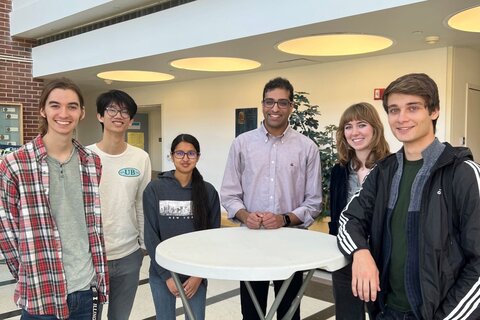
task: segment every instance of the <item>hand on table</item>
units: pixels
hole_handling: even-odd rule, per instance
[[[194,277],[190,277],[183,283],[183,287],[186,295],[188,299],[190,299],[194,296],[198,289],[203,279],[202,278]]]
[[[263,215],[262,224],[265,228],[266,229],[276,229],[280,228],[284,226],[284,222],[283,217],[282,215],[277,215],[270,212],[264,212]]]
[[[253,229],[260,229],[262,225],[263,215],[263,213],[259,212],[252,212],[248,214],[245,224],[248,228]]]
[[[353,256],[352,271],[352,289],[353,295],[366,302],[375,301],[377,297],[377,292],[381,291],[379,283],[379,272],[375,262],[369,250],[367,249],[362,249],[355,252]]]

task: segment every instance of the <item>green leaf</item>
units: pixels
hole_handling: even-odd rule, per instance
[[[320,158],[322,170],[322,190],[324,202],[322,206],[322,211],[320,217],[328,216],[330,212],[329,199],[329,189],[331,170],[337,161],[337,157],[335,137],[337,126],[333,124],[326,125],[323,131],[318,129],[320,123],[318,118],[321,114],[318,105],[311,105],[307,96],[310,93],[301,92],[294,92],[294,108],[289,120],[291,127],[295,130],[310,138],[319,147],[320,153]]]

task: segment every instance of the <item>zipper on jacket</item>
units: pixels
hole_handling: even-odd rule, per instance
[[[424,265],[424,253],[425,255],[424,244],[423,227],[426,222],[426,216],[427,204],[429,199],[428,194],[431,190],[432,180],[433,175],[437,172],[439,168],[434,167],[429,176],[424,186],[422,193],[421,204],[419,212],[418,238],[419,266],[419,286],[422,299],[422,304],[419,309],[421,317],[427,312],[424,309],[424,292],[423,283],[421,280],[423,277],[423,270],[422,266]]]

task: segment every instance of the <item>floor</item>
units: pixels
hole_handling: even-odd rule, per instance
[[[331,287],[331,279],[330,274],[321,271],[317,271],[309,285],[301,305],[301,318],[307,320],[312,320],[335,319],[334,314],[334,308]],[[207,300],[206,319],[241,319],[240,309],[239,284],[237,281],[224,281],[210,279],[207,294]],[[148,267],[150,262],[148,257],[145,257],[141,272],[141,278],[134,305],[130,319],[136,320],[142,319],[155,320],[155,313],[148,282]],[[20,312],[13,302],[13,297],[14,283],[6,266],[4,261],[0,261],[0,319],[20,319]],[[177,319],[185,319],[184,315],[182,305],[180,300],[178,300],[177,307]],[[106,320],[106,311],[101,318]],[[269,297],[269,302],[273,300]]]

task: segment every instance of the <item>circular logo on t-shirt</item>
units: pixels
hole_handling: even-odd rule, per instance
[[[120,176],[129,177],[136,177],[140,175],[140,171],[138,169],[134,168],[123,168],[118,171],[118,172]]]

